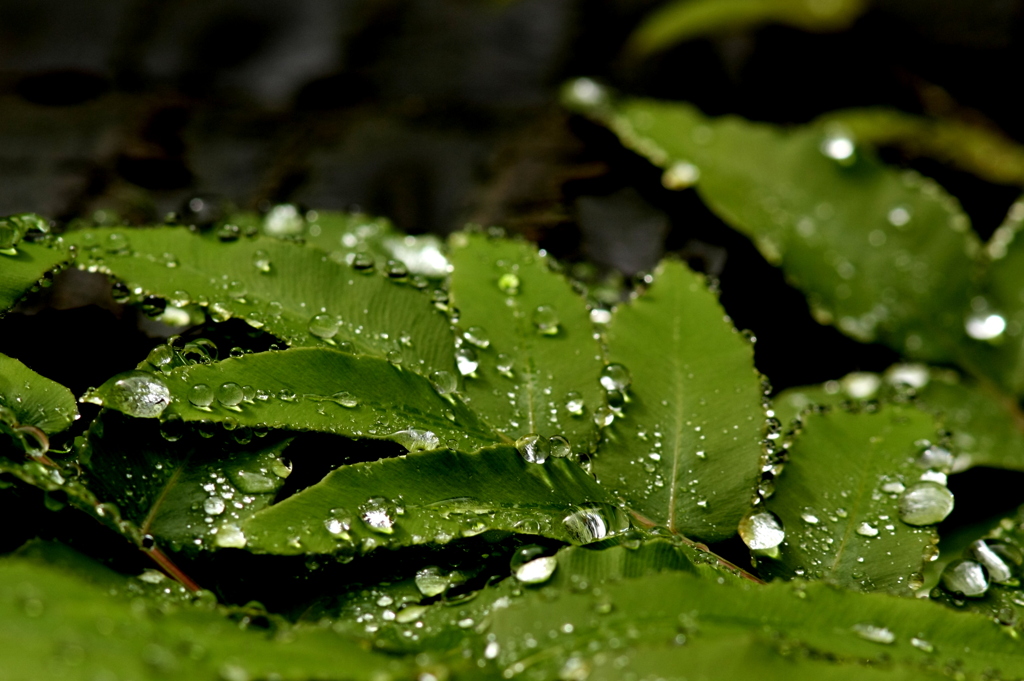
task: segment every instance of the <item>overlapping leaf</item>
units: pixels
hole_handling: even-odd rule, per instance
[[[321,482],[255,515],[241,525],[250,551],[283,554],[348,554],[380,547],[394,548],[425,543],[441,544],[494,529],[540,535],[566,541],[588,541],[626,531],[629,520],[611,503],[613,499],[576,464],[566,459],[550,459],[544,464],[527,463],[513,446],[497,446],[469,454],[442,449],[420,454],[344,466],[327,475]]]
[[[0,254],[0,314],[11,308],[36,284],[49,272],[62,266],[71,260],[71,253],[54,243],[32,243],[22,242],[17,245],[15,255]]]
[[[815,317],[862,341],[880,340],[914,358],[949,361],[961,354],[964,337],[963,324],[973,288],[972,275],[979,243],[959,205],[934,182],[909,171],[899,171],[884,165],[845,132],[823,131],[815,126],[786,130],[733,117],[706,118],[690,104],[631,99],[613,101],[610,95],[588,80],[568,85],[567,102],[611,128],[624,143],[666,170],[663,182],[672,189],[695,185],[703,200],[727,223],[752,238],[766,259],[783,267],[789,280],[807,293]]]
[[[561,275],[551,271],[547,255],[538,253],[532,245],[508,240],[491,239],[481,234],[460,234],[453,236],[450,255],[454,268],[450,284],[452,304],[459,310],[459,325],[469,335],[461,350],[472,354],[462,360],[462,369],[468,373],[463,392],[467,404],[499,433],[513,440],[527,434],[567,437],[575,452],[589,451],[597,440],[598,428],[594,414],[606,404],[599,380],[603,362],[584,301]]]
[[[16,359],[0,354],[0,405],[12,411],[18,423],[13,425],[33,426],[48,434],[58,433],[68,428],[78,415],[75,398],[67,388],[36,373]]]
[[[731,536],[750,504],[760,473],[765,421],[759,376],[753,367],[753,346],[729,324],[723,310],[703,279],[680,263],[669,261],[659,267],[653,284],[642,295],[618,307],[606,331],[608,361],[626,367],[633,378],[624,415],[609,427],[593,468],[600,481],[628,501],[631,508],[653,522],[689,536],[711,541]]]
[[[777,481],[777,490],[765,505],[781,519],[787,533],[778,559],[765,561],[765,568],[772,573],[807,577],[863,591],[909,592],[919,580],[926,555],[938,540],[934,529],[902,522],[901,495],[915,488],[928,466],[919,467],[917,459],[926,443],[937,438],[933,416],[908,406],[890,405],[873,412],[852,413],[841,410],[805,415],[803,428],[789,450],[789,460]],[[922,484],[941,487],[937,481]]]
[[[499,440],[460,400],[444,398],[426,378],[378,358],[355,355],[327,348],[295,348],[289,350],[252,354],[213,363],[182,366],[164,375],[142,374],[136,388],[125,389],[125,376],[115,376],[85,398],[135,416],[177,417],[187,421],[210,421],[244,426],[334,433],[355,438],[391,439],[414,451],[450,445],[468,452]],[[164,402],[162,408],[138,410],[139,403]]]
[[[372,268],[361,271],[333,261],[321,250],[266,237],[246,238],[226,243],[194,234],[183,228],[170,227],[134,230],[105,228],[68,233],[64,238],[79,249],[75,264],[82,268],[108,273],[124,282],[129,289],[155,295],[179,305],[198,303],[206,307],[215,319],[240,318],[285,340],[291,345],[339,346],[377,357],[391,357],[425,376],[435,371],[454,371],[451,333],[445,315],[434,308],[426,294],[412,286],[393,280]]]

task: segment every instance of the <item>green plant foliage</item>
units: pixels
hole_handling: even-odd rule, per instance
[[[0,407],[10,410],[14,422],[7,423],[8,419],[0,418],[8,427],[25,426],[33,426],[48,434],[58,433],[67,429],[78,416],[76,402],[71,392],[64,387],[36,373],[17,360],[0,354]]]
[[[200,304],[216,321],[236,317],[275,335],[291,345],[335,346],[379,357],[389,357],[424,375],[437,371],[455,371],[451,355],[451,336],[445,316],[425,303],[427,294],[406,283],[390,280],[370,266],[362,270],[332,261],[324,251],[270,238],[248,238],[227,243],[205,238],[178,226],[130,231],[111,227],[70,233],[64,238],[78,249],[75,264],[80,268],[107,273],[124,282],[131,289],[162,298],[177,306]]]
[[[1024,432],[1021,427],[1022,415],[1016,404],[990,385],[963,377],[954,371],[920,365],[894,365],[882,375],[865,372],[857,372],[823,385],[792,388],[777,395],[773,403],[777,416],[785,423],[791,423],[802,411],[811,407],[878,401],[883,402],[912,400],[914,405],[934,415],[951,434],[957,454],[953,469],[958,472],[977,465],[1019,470],[1024,469]]]
[[[626,499],[633,510],[670,530],[711,541],[729,536],[750,506],[749,492],[759,481],[765,425],[760,378],[753,368],[753,345],[736,331],[702,278],[680,263],[668,261],[654,273],[654,282],[643,294],[617,308],[605,332],[608,361],[627,368],[632,381],[622,419],[617,419],[605,432],[605,441],[593,467],[598,479]]]
[[[809,31],[820,32],[838,31],[848,27],[866,10],[868,2],[863,0],[670,0],[646,16],[630,37],[626,47],[627,54],[638,57],[662,51],[684,41],[708,35],[753,28],[768,23],[778,23]]]
[[[64,249],[49,243],[33,243],[19,242],[12,254],[0,253],[0,314],[10,309],[50,272],[68,263],[72,256]]]
[[[551,459],[540,465],[525,461],[514,447],[498,446],[467,454],[442,449],[421,454],[345,466],[327,475],[321,482],[253,516],[241,526],[253,551],[283,554],[351,554],[356,551],[366,552],[381,545],[391,548],[427,543],[444,544],[458,538],[474,536],[490,530],[512,531],[573,542],[588,542],[628,530],[629,522],[601,487],[576,464],[564,459]]]
[[[584,301],[561,275],[551,271],[549,259],[530,245],[472,234],[458,234],[452,240],[451,304],[458,308],[458,322],[465,339],[459,351],[472,353],[460,370],[469,375],[463,391],[468,404],[499,433],[513,440],[528,434],[566,437],[576,452],[587,451],[595,444],[606,397],[599,381],[604,363]]]
[[[360,356],[325,348],[297,348],[229,358],[212,364],[182,366],[160,375],[138,371],[112,378],[84,399],[136,416],[222,423],[239,426],[321,431],[359,438],[390,439],[416,451],[450,445],[468,451],[499,441],[461,402],[438,393],[428,379],[379,358]],[[138,377],[138,383],[130,390],[120,387]],[[150,402],[161,401],[159,408],[149,409]]]
[[[611,128],[625,144],[665,169],[664,185],[680,189],[693,185],[707,205],[727,223],[750,237],[767,260],[782,267],[791,283],[808,292],[808,300],[817,321],[832,324],[861,342],[880,340],[910,356],[926,360],[951,360],[961,355],[965,340],[964,315],[969,306],[974,266],[980,245],[958,203],[931,180],[910,171],[898,171],[879,162],[869,148],[858,147],[855,139],[812,126],[787,130],[730,116],[715,119],[705,117],[693,105],[593,95],[584,80],[567,86],[567,102]]]
[[[938,506],[947,498],[952,509],[952,495],[938,482],[919,482],[921,473],[929,467],[916,460],[923,448],[937,436],[931,415],[912,408],[891,405],[874,412],[851,413],[840,410],[805,416],[803,426],[789,450],[789,460],[776,482],[776,492],[767,502],[767,508],[781,518],[786,531],[779,558],[768,563],[768,571],[822,580],[855,590],[906,592],[919,587],[924,562],[939,539],[931,526],[948,516],[948,510],[938,509],[928,523],[902,513],[903,500],[921,484],[936,494]]]

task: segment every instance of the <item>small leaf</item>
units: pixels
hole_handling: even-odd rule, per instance
[[[626,48],[627,54],[643,56],[664,50],[683,41],[712,34],[748,29],[771,23],[778,23],[813,32],[831,32],[846,29],[867,7],[865,0],[834,0],[827,2],[809,2],[805,0],[674,0],[662,5],[645,17],[629,38]]]
[[[3,660],[3,678],[85,680],[111,677],[150,680],[173,678],[210,679],[272,678],[301,681],[312,678],[334,678],[342,668],[346,678],[369,681],[384,678],[416,678],[415,663],[366,650],[359,643],[323,628],[293,626],[272,617],[273,635],[258,627],[244,628],[229,616],[230,610],[211,605],[209,599],[191,600],[168,582],[155,586],[134,578],[123,578],[96,564],[81,577],[66,559],[53,566],[40,559],[53,553],[36,551],[32,557],[6,557],[0,560],[0,656]]]
[[[630,526],[627,516],[612,504],[606,492],[576,464],[566,459],[550,459],[544,464],[527,463],[513,446],[496,446],[470,454],[444,450],[344,466],[330,473],[320,482],[255,515],[241,525],[252,552],[291,555],[305,553],[321,554],[363,552],[379,547],[393,548],[422,544],[444,544],[458,538],[477,535],[492,529],[538,535],[566,541],[595,540],[625,531]],[[588,536],[582,538],[570,515],[585,513]]]
[[[624,412],[608,429],[592,468],[600,481],[628,501],[630,508],[656,523],[688,536],[713,541],[732,536],[741,517],[746,513],[760,476],[765,420],[759,376],[753,367],[753,346],[734,329],[703,279],[678,262],[668,261],[659,266],[653,285],[642,295],[617,308],[606,332],[609,362],[626,367],[633,378]]]
[[[958,203],[933,181],[915,173],[888,168],[847,134],[808,126],[787,130],[734,117],[707,118],[689,104],[630,99],[612,102],[610,96],[592,97],[588,104],[572,98],[570,85],[569,103],[611,128],[624,144],[666,170],[662,183],[677,190],[693,185],[710,208],[727,223],[751,238],[768,261],[781,266],[790,282],[807,293],[814,317],[863,342],[879,340],[916,359],[947,362],[960,356],[964,340],[963,315],[974,288],[972,274],[980,245]]]
[[[412,450],[433,449],[454,442],[454,446],[469,451],[496,442],[498,438],[460,401],[440,395],[426,378],[378,358],[354,355],[327,348],[297,348],[289,350],[250,354],[205,365],[183,366],[160,376],[151,373],[147,385],[156,382],[167,395],[167,404],[159,414],[165,419],[177,417],[187,421],[209,421],[239,426],[276,428],[334,433],[355,438],[390,439]],[[84,398],[137,417],[141,415],[113,393],[122,378],[117,375]]]
[[[952,446],[956,457],[953,470],[959,472],[974,466],[986,466],[1024,471],[1024,416],[1015,402],[986,382],[974,381],[950,370],[913,364],[891,366],[883,375],[865,372],[857,372],[823,385],[792,388],[782,392],[773,400],[777,416],[785,423],[789,423],[798,413],[812,405],[828,406],[850,401],[876,400],[881,401],[905,400],[910,392],[914,397],[913,404],[936,417],[952,435]]]
[[[596,442],[598,427],[593,417],[606,404],[599,380],[603,362],[585,303],[562,276],[551,271],[547,255],[539,254],[532,245],[508,240],[490,239],[482,235],[461,233],[452,237],[451,303],[459,309],[459,324],[466,333],[481,335],[487,342],[467,340],[461,347],[472,354],[462,360],[461,369],[467,376],[463,393],[469,405],[498,432],[513,440],[528,434],[566,437],[575,452],[588,452]]]
[[[823,580],[856,590],[910,592],[919,579],[926,555],[938,541],[934,528],[924,526],[919,517],[902,513],[907,495],[915,494],[919,484],[934,486],[925,492],[942,493],[952,508],[952,495],[936,482],[920,482],[926,468],[919,467],[917,459],[928,442],[937,436],[933,417],[909,406],[887,405],[875,412],[850,413],[840,410],[805,416],[803,428],[789,449],[789,460],[777,481],[777,490],[765,505],[781,519],[786,533],[778,560],[764,560],[764,566],[770,573]],[[928,526],[943,519],[937,516]]]
[[[35,243],[21,242],[17,244],[15,253],[11,255],[0,253],[0,314],[12,308],[38,282],[48,273],[62,266],[71,260],[71,254],[65,249],[51,243]]]
[[[320,250],[269,238],[246,238],[224,243],[192,233],[183,228],[155,228],[151,229],[92,229],[69,233],[65,238],[78,247],[77,267],[111,274],[130,287],[166,299],[173,304],[200,303],[217,321],[236,316],[283,339],[291,345],[328,347],[348,343],[354,351],[382,358],[388,357],[425,376],[435,371],[454,371],[451,332],[445,315],[435,309],[423,292],[373,271],[362,273],[347,265],[336,263]]]
[[[11,410],[19,423],[11,425],[33,426],[51,435],[67,429],[78,416],[77,406],[73,394],[65,387],[36,373],[17,360],[0,354],[0,405]]]

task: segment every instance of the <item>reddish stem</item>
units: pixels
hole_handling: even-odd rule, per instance
[[[190,591],[197,592],[201,590],[201,587],[179,568],[174,564],[172,560],[158,548],[155,547],[150,549],[142,549],[160,568]]]

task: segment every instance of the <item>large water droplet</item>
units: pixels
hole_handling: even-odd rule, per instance
[[[944,448],[936,445],[929,445],[921,452],[916,460],[917,466],[923,469],[927,469],[941,471],[947,473],[952,469],[955,459],[951,452]]]
[[[461,375],[468,376],[475,372],[479,364],[476,353],[472,348],[464,346],[456,349],[455,353],[456,365]]]
[[[411,429],[394,432],[390,437],[397,443],[403,446],[410,452],[429,451],[440,447],[440,441],[437,435],[433,432],[428,430]]]
[[[122,374],[109,389],[104,400],[104,406],[115,409],[136,418],[155,418],[160,416],[171,402],[170,392],[166,385],[157,377],[146,372],[135,371]]]
[[[247,539],[244,533],[237,525],[229,524],[224,524],[219,529],[214,542],[218,547],[227,548],[244,548],[247,543]]]
[[[225,500],[219,496],[212,496],[205,499],[203,507],[205,513],[212,516],[219,515],[223,513],[226,507]]]
[[[739,522],[738,530],[741,538],[750,549],[758,551],[769,551],[778,547],[785,540],[785,532],[781,518],[769,511],[760,511],[750,513]]]
[[[617,363],[612,363],[605,366],[602,371],[600,378],[600,382],[606,391],[617,391],[622,392],[627,390],[631,384],[631,376],[629,371],[624,365]]]
[[[535,434],[529,434],[523,436],[516,441],[515,445],[517,450],[524,460],[530,463],[543,464],[547,459],[551,452],[550,443],[548,439],[542,436]]]
[[[549,439],[551,455],[556,458],[565,458],[570,456],[571,452],[571,447],[569,441],[565,438],[561,436],[554,436]]]
[[[322,313],[312,317],[308,325],[308,331],[312,335],[325,340],[330,340],[338,333],[340,326],[339,321],[333,315]]]
[[[955,560],[947,565],[942,574],[942,584],[949,592],[966,597],[975,598],[983,597],[989,588],[989,576],[985,567],[980,563],[970,560]]]
[[[239,384],[232,382],[225,382],[219,386],[216,392],[216,400],[223,406],[229,408],[234,408],[242,402],[244,397],[244,393],[242,388]]]
[[[520,582],[526,584],[539,584],[545,582],[550,579],[557,567],[557,559],[553,556],[543,556],[529,561],[521,565],[514,570],[514,576]]]
[[[16,247],[30,230],[36,230],[44,233],[49,232],[49,223],[39,215],[27,213],[7,216],[0,219],[0,252],[4,252],[9,255],[14,255]]]
[[[826,136],[822,141],[820,147],[821,153],[828,157],[844,165],[849,163],[855,159],[856,146],[854,140],[847,135],[840,132],[835,132]]]
[[[397,511],[395,506],[388,498],[377,496],[369,499],[359,507],[359,515],[364,522],[372,531],[382,534],[393,534],[396,523]]]
[[[195,407],[199,409],[208,410],[214,399],[214,391],[209,385],[202,383],[197,383],[190,388],[188,395],[188,401]]]
[[[324,521],[324,528],[331,534],[335,536],[339,536],[347,532],[351,529],[352,519],[350,515],[345,509],[339,508],[335,508],[330,511],[328,516]]]
[[[954,508],[954,498],[952,494],[946,487],[935,482],[924,481],[913,484],[904,491],[899,500],[899,516],[902,521],[910,525],[921,526],[936,524],[945,519]]]
[[[439,370],[431,373],[429,378],[435,389],[439,394],[444,395],[454,392],[457,388],[458,383],[455,375],[450,372],[443,370]]]
[[[446,573],[436,566],[431,566],[418,570],[415,576],[415,583],[417,588],[424,596],[429,597],[437,596],[445,592],[450,587],[450,578]]]
[[[556,311],[551,305],[541,305],[536,308],[533,314],[533,324],[537,331],[542,335],[550,336],[557,335],[559,331],[559,319]]]
[[[596,504],[577,509],[562,520],[566,529],[575,542],[585,544],[601,540],[625,531],[631,527],[628,515],[618,508],[608,504]]]

